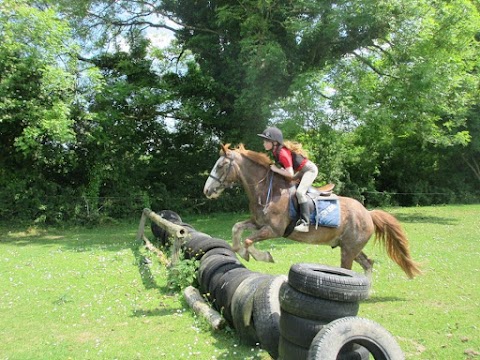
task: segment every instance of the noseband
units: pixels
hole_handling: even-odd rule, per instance
[[[211,174],[209,174],[209,178],[210,177],[219,183],[219,187],[221,187],[225,188],[230,185],[230,186],[234,183],[228,184],[226,184],[226,181],[230,173],[233,168],[233,161],[234,161],[233,157],[228,157],[230,156],[225,155],[225,160],[226,158],[229,162],[229,165],[227,170],[222,178],[219,178]]]

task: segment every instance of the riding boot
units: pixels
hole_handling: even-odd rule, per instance
[[[295,227],[294,230],[300,232],[309,232],[310,214],[308,201],[304,203],[299,203],[300,209],[300,218],[297,222]]]

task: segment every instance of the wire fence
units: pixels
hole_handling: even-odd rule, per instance
[[[171,210],[183,215],[192,215],[218,213],[220,212],[229,213],[247,212],[249,208],[246,195],[238,191],[229,193],[215,200],[209,200],[204,197],[172,196],[158,198],[139,194],[135,194],[123,196],[102,196],[48,195],[1,204],[0,211],[0,221],[4,222],[13,220],[18,221],[32,221],[36,223],[70,223],[79,224],[104,222],[110,220],[136,219],[144,208],[149,208],[156,212],[163,210]],[[424,206],[444,204],[463,204],[480,203],[480,193],[433,192],[398,192],[376,191],[364,191],[357,194],[344,194],[358,200],[368,208],[399,206]]]

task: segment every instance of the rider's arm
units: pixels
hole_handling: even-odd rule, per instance
[[[285,169],[284,168],[280,168],[277,166],[273,164],[271,166],[271,170],[283,176],[289,180],[292,180],[294,176],[294,172],[292,167],[289,167]]]

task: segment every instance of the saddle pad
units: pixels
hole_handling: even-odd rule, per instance
[[[327,200],[321,199],[315,199],[315,213],[311,215],[311,223],[317,226],[334,227],[338,227],[340,224],[340,208],[338,199]]]
[[[316,225],[316,227],[320,226],[331,227],[339,227],[341,222],[340,209],[339,201],[337,196],[327,200],[323,197],[312,199],[313,203],[313,208],[310,215],[310,223]],[[299,217],[298,211],[295,207],[294,203],[291,198],[290,202],[289,211],[290,217],[294,220],[293,222],[294,224]],[[292,233],[291,231],[287,232],[286,230],[286,234]]]

